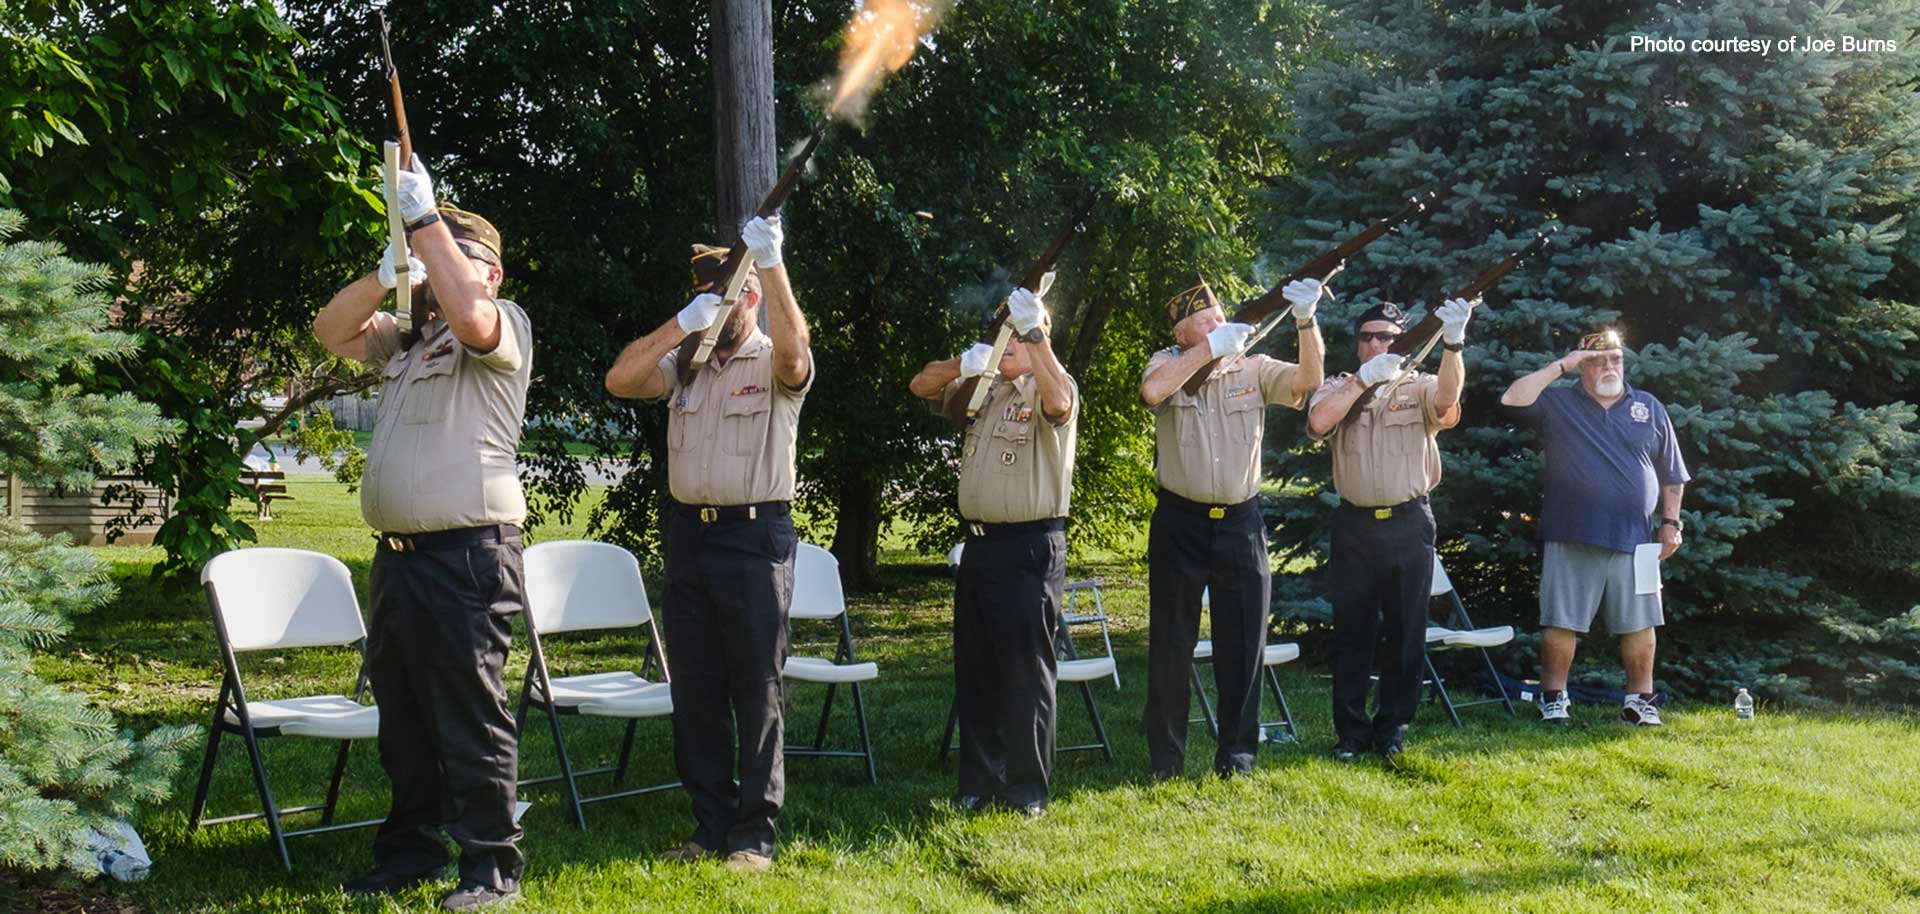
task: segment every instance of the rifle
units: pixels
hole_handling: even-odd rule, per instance
[[[677,363],[680,383],[687,384],[695,371],[709,360],[713,349],[737,301],[746,279],[748,267],[748,252],[744,243],[736,243],[728,252],[721,269],[728,278],[721,305],[712,324],[698,337],[689,336],[680,346]],[[823,119],[813,132],[807,143],[791,162],[756,210],[756,216],[766,218],[774,216],[796,187],[807,163],[824,138],[831,119]]]
[[[1370,386],[1356,400],[1340,423],[1349,422],[1375,402],[1388,403],[1400,385],[1410,378],[1441,338],[1442,324],[1435,309],[1430,309],[1413,330],[1399,336],[1389,348],[1389,353],[1403,355],[1418,349],[1418,353],[1404,363],[1394,377]],[[1548,231],[1542,230],[1525,246],[1509,255],[1499,264],[1476,277],[1466,285],[1441,300],[1460,299],[1472,302],[1495,285],[1527,259],[1548,245],[1550,236]],[[1384,385],[1387,391],[1376,398],[1376,391]]]
[[[425,326],[427,308],[424,296],[417,300],[412,296],[409,263],[410,252],[405,225],[398,203],[397,173],[400,169],[410,167],[412,151],[400,78],[391,53],[388,26],[383,14],[377,14],[386,76],[397,128],[398,141],[383,142],[384,187],[391,243],[395,253],[395,314],[406,315],[408,333],[417,332]]]
[[[998,376],[998,366],[1010,341],[1016,334],[1004,300],[997,310],[991,329],[982,335],[980,342],[992,342],[992,350],[983,374],[966,380],[954,401],[967,403],[965,417],[971,420],[983,406],[991,386]],[[1020,283],[1020,287],[1032,292],[1044,294],[1053,266],[1075,236],[1085,230],[1085,222],[1097,198],[1097,191],[1089,191],[1084,201],[1055,236],[1050,244],[1032,264]],[[1042,333],[1036,329],[1019,338],[1028,343],[1039,342]]]
[[[1290,273],[1263,295],[1242,304],[1230,318],[1231,322],[1257,325],[1255,332],[1249,336],[1245,352],[1249,350],[1280,324],[1287,304],[1282,293],[1286,285],[1297,280],[1312,278],[1324,282],[1343,267],[1344,261],[1402,223],[1423,212],[1439,198],[1436,191],[1426,191],[1411,196],[1401,210],[1376,222]],[[1216,371],[1238,358],[1237,354],[1231,360],[1214,359],[1188,379],[1183,388],[1190,395],[1197,393]]]

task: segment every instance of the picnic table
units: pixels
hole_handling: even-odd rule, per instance
[[[257,519],[261,521],[273,521],[272,505],[274,501],[296,500],[289,492],[285,482],[285,474],[282,470],[249,468],[243,471],[242,480],[252,488],[258,500]]]

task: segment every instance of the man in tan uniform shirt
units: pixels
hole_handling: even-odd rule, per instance
[[[965,429],[958,502],[966,539],[956,581],[954,631],[956,709],[961,737],[956,805],[974,811],[996,801],[1032,817],[1045,812],[1055,744],[1056,639],[1065,572],[1064,523],[1070,500],[1078,406],[1077,386],[1057,359],[1046,336],[1046,313],[1040,295],[1019,288],[1008,298],[1008,318],[1021,338],[1009,344],[984,406]],[[983,373],[991,348],[982,342],[956,358],[927,364],[909,386],[939,414],[963,417],[972,386],[966,381]]]
[[[1284,288],[1299,335],[1299,364],[1244,352],[1253,327],[1229,321],[1204,281],[1172,298],[1167,305],[1176,345],[1153,355],[1144,374],[1139,395],[1154,415],[1158,498],[1149,535],[1150,630],[1147,695],[1143,721],[1154,776],[1166,780],[1183,772],[1190,697],[1189,687],[1203,589],[1209,592],[1219,731],[1213,767],[1223,778],[1251,770],[1259,743],[1260,698],[1258,680],[1262,667],[1271,584],[1266,531],[1258,503],[1266,406],[1273,404],[1299,409],[1320,380],[1323,362],[1322,341],[1313,315],[1324,289],[1318,281],[1302,279]],[[1226,359],[1193,394],[1183,386],[1214,359]]]
[[[1392,762],[1402,750],[1405,734],[1417,708],[1424,669],[1425,633],[1434,559],[1435,525],[1426,494],[1440,482],[1441,466],[1435,435],[1460,421],[1459,401],[1464,384],[1463,340],[1472,305],[1456,298],[1440,306],[1444,351],[1438,376],[1414,374],[1388,401],[1376,402],[1349,421],[1342,420],[1368,387],[1394,377],[1403,358],[1387,351],[1404,328],[1400,308],[1386,302],[1363,313],[1355,323],[1359,372],[1328,380],[1309,401],[1309,435],[1329,442],[1333,455],[1333,480],[1341,501],[1332,522],[1332,547],[1328,575],[1334,625],[1332,668],[1337,760],[1351,761],[1370,749]],[[1387,641],[1375,712],[1369,721],[1366,709],[1374,656],[1381,640]]]
[[[434,202],[431,179],[415,158],[412,171],[399,172],[401,214],[410,227],[410,277],[429,307],[427,324],[403,333],[390,313],[375,310],[396,280],[393,250],[381,268],[339,291],[313,323],[316,338],[333,353],[377,367],[384,376],[362,483],[362,513],[379,540],[369,579],[370,616],[365,665],[380,711],[379,758],[391,781],[392,807],[375,840],[376,870],[343,886],[352,894],[387,894],[438,878],[449,860],[444,841],[450,836],[460,845],[460,884],[441,902],[446,909],[470,909],[513,899],[524,867],[512,812],[516,798],[517,734],[504,691],[503,668],[511,637],[509,618],[525,609],[520,528],[527,510],[514,465],[532,367],[532,328],[523,308],[495,296],[502,278],[500,234],[484,218]]]
[[[741,229],[755,265],[708,363],[682,382],[677,349],[686,338],[713,325],[727,279],[722,268],[727,249],[694,246],[695,298],[673,319],[627,347],[606,377],[606,387],[617,396],[668,401],[668,474],[673,503],[667,534],[665,636],[671,678],[676,765],[692,803],[697,826],[689,839],[668,856],[682,861],[724,855],[729,869],[754,873],[770,867],[776,844],[775,822],[784,798],[781,690],[797,540],[790,513],[799,414],[814,372],[807,329],[782,262],[780,220],[755,217]],[[768,333],[756,325],[763,300],[768,310]]]

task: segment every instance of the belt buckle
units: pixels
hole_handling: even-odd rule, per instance
[[[386,538],[388,548],[392,551],[398,553],[404,553],[410,550],[411,544],[408,539],[395,535],[388,535]]]
[[[1219,520],[1224,519],[1227,510],[1223,507],[1215,506],[1208,509],[1208,518],[1215,520]]]
[[[1389,507],[1384,508],[1374,508],[1373,515],[1376,520],[1383,520],[1390,519],[1393,514],[1393,509]]]
[[[972,536],[984,536],[984,526],[976,522],[972,522],[967,525]]]
[[[748,506],[747,520],[757,520],[757,506],[750,506]]]
[[[717,508],[711,507],[704,507],[699,510],[699,516],[702,522],[709,523],[717,521],[718,517],[718,513]]]

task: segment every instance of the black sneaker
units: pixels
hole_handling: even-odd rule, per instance
[[[440,905],[442,909],[456,911],[508,906],[520,898],[517,883],[502,889],[478,883],[463,882],[453,891],[442,898]]]
[[[1357,761],[1361,754],[1366,751],[1366,747],[1356,741],[1342,740],[1337,742],[1332,751],[1332,758],[1338,762],[1349,763]]]
[[[1385,763],[1391,767],[1398,765],[1405,750],[1403,739],[1396,737],[1387,740],[1377,746],[1376,751]]]
[[[382,869],[376,869],[341,884],[341,890],[348,895],[365,896],[398,894],[416,886],[439,880],[444,870],[432,870],[411,874],[402,874]]]
[[[1043,817],[1047,811],[1047,804],[1042,800],[1029,803],[1016,805],[1011,808],[1014,812],[1026,819],[1037,819]]]

